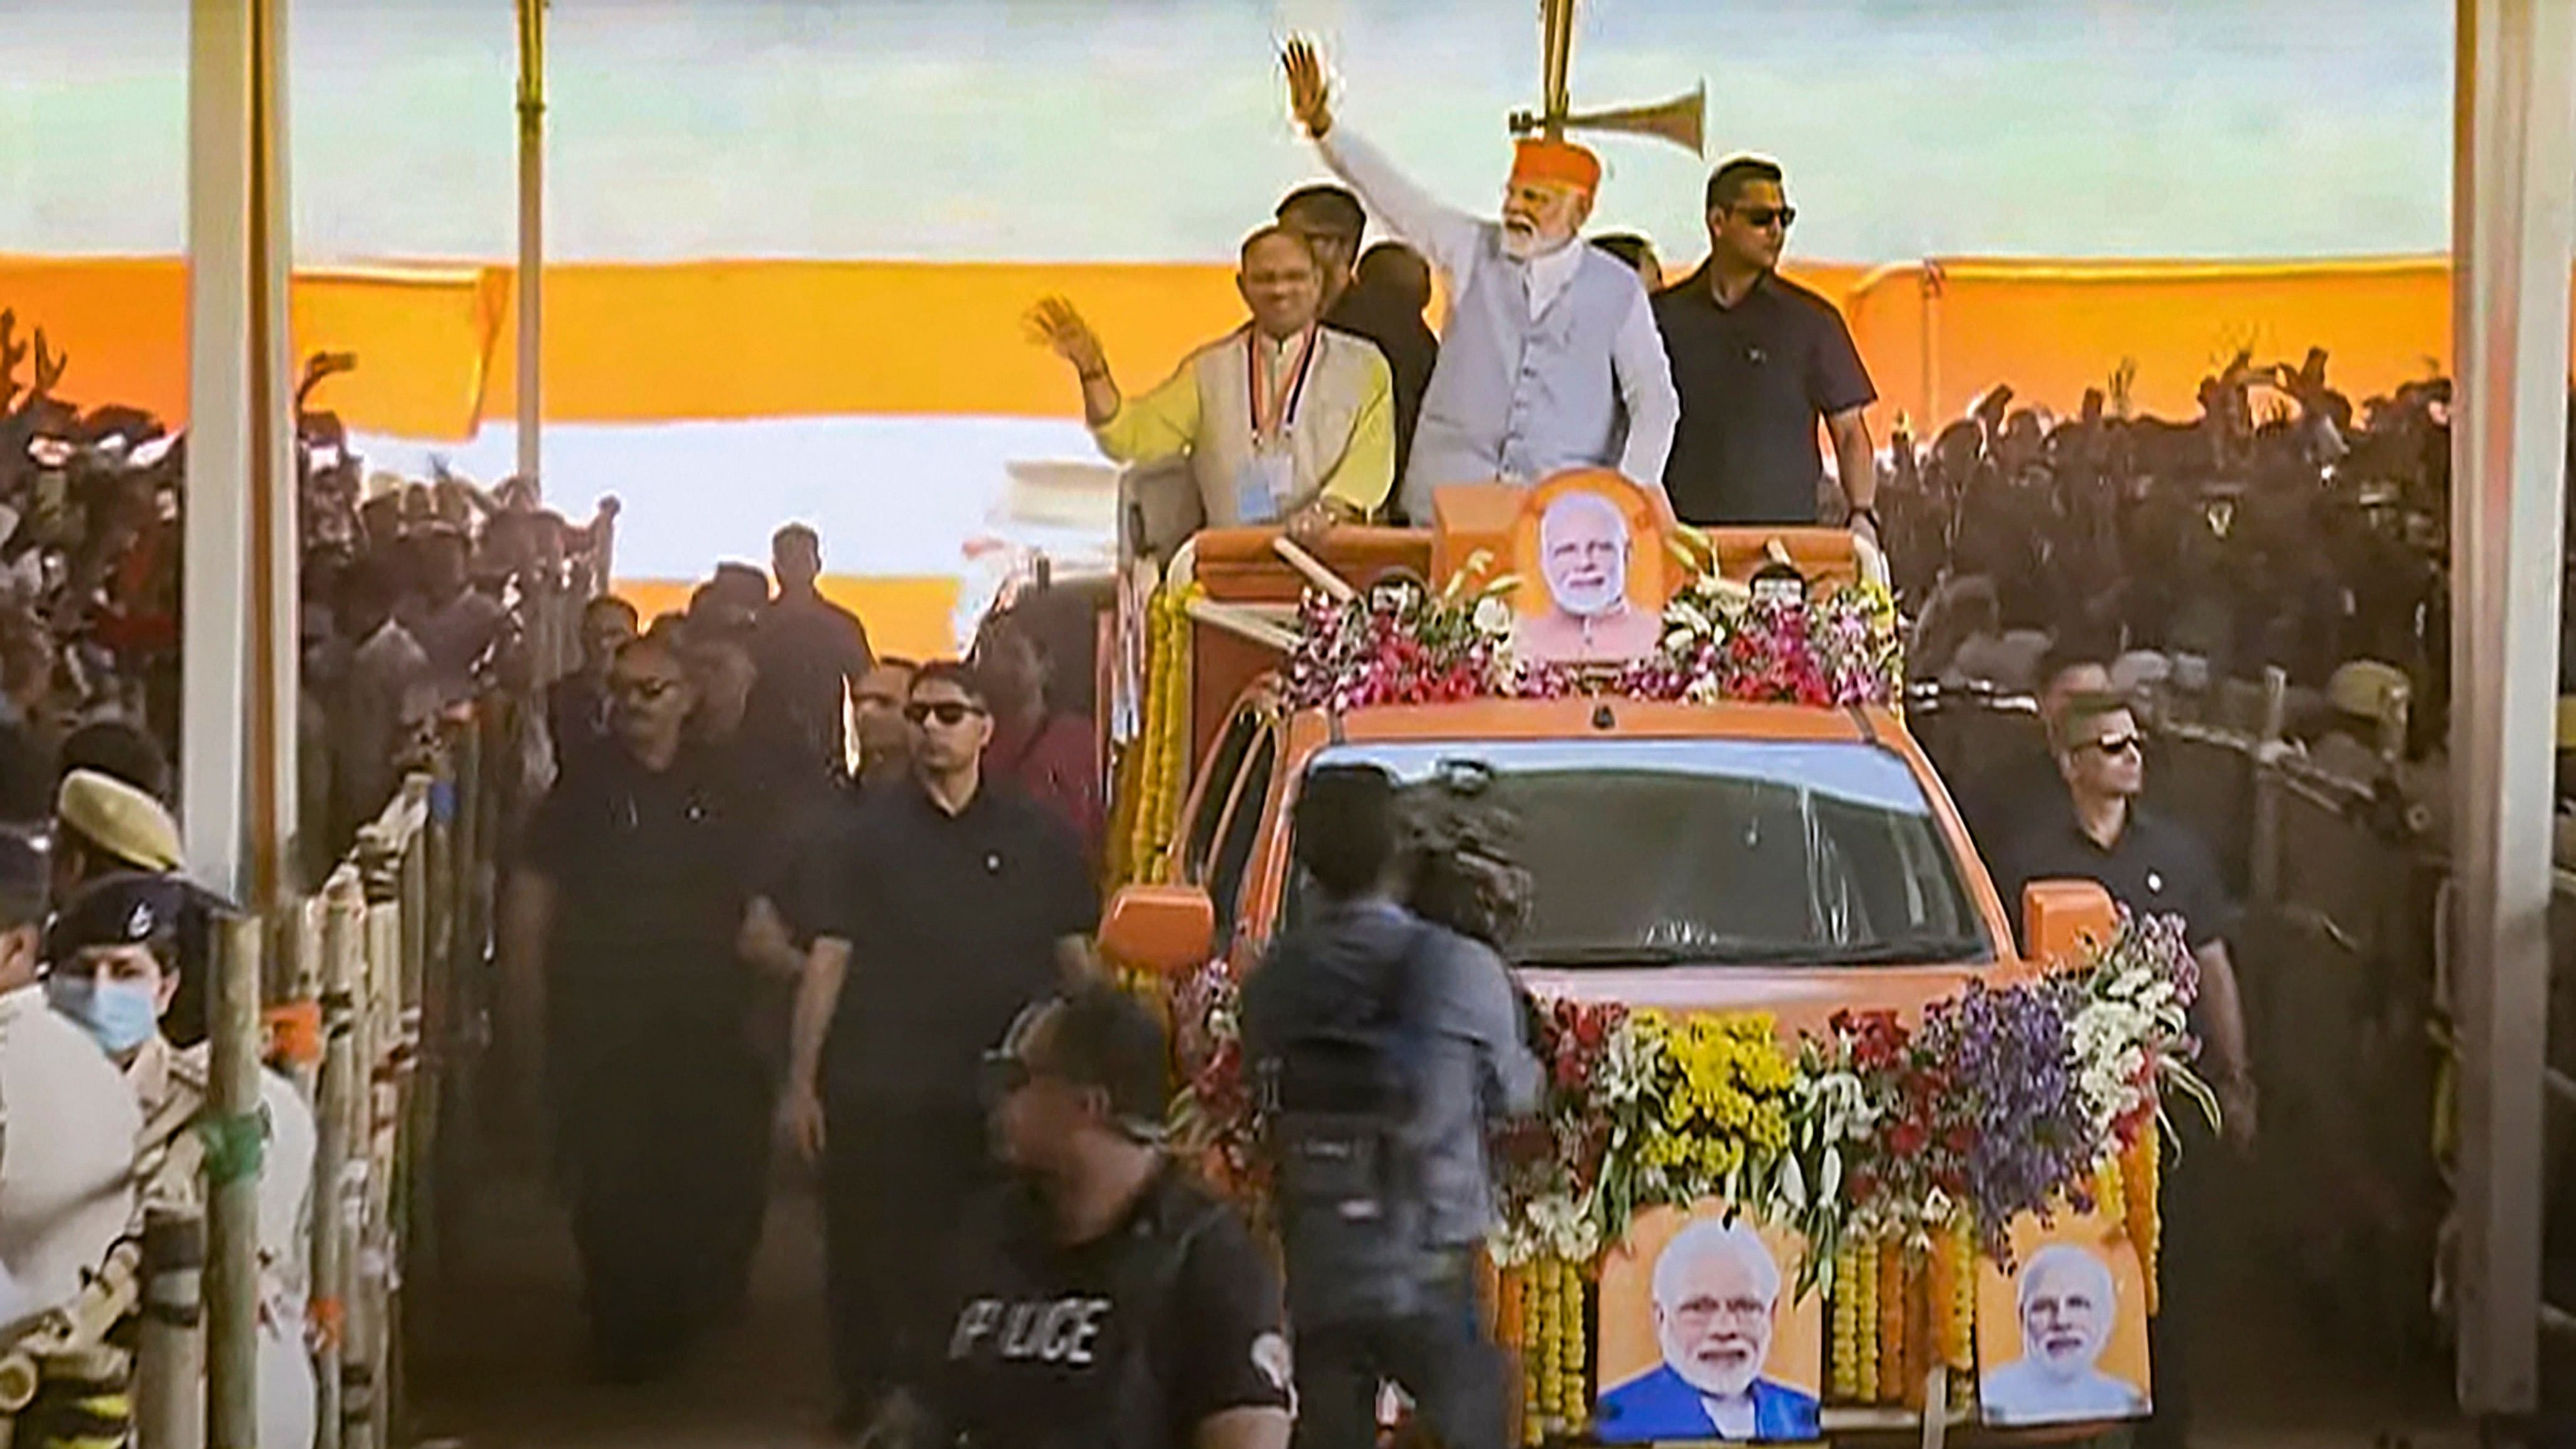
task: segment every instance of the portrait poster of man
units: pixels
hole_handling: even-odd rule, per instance
[[[1824,1325],[1822,1295],[1794,1293],[1804,1243],[1794,1234],[1727,1220],[1724,1205],[1708,1202],[1686,1216],[1667,1208],[1639,1215],[1624,1246],[1605,1260],[1601,1276],[1595,1435],[1607,1443],[1719,1439],[1752,1442],[1811,1440],[1818,1438]]]
[[[1558,475],[1530,491],[1513,535],[1516,621],[1511,646],[1521,658],[1544,663],[1609,663],[1636,659],[1652,653],[1661,640],[1662,612],[1671,585],[1656,500],[1643,489],[1608,470],[1580,470]]]
[[[2048,1229],[2027,1221],[2017,1226],[2011,1271],[1988,1261],[1980,1274],[1978,1340],[1982,1416],[1987,1423],[2015,1426],[2094,1422],[2143,1417],[2151,1406],[2142,1270],[2134,1247],[2109,1219],[2062,1217]]]

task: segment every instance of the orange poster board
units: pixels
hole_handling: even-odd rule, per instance
[[[1526,491],[1512,534],[1515,623],[1511,644],[1518,657],[1544,663],[1628,661],[1653,653],[1661,638],[1661,614],[1674,586],[1673,569],[1652,496],[1610,470],[1590,469],[1562,473]]]
[[[1986,1260],[1980,1271],[1977,1331],[1981,1416],[1990,1425],[2029,1425],[2096,1422],[2145,1416],[2152,1404],[2143,1273],[2137,1252],[2115,1221],[2096,1215],[2062,1215],[2052,1227],[2026,1217],[2014,1227],[2012,1269]]]
[[[1685,1214],[1666,1208],[1640,1214],[1621,1247],[1606,1257],[1601,1268],[1595,1436],[1606,1443],[1722,1439],[1774,1442],[1818,1438],[1825,1306],[1821,1294],[1797,1295],[1794,1286],[1806,1246],[1796,1234],[1728,1219],[1725,1205],[1711,1200]]]

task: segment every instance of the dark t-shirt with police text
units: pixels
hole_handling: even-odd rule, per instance
[[[1292,1375],[1279,1278],[1237,1214],[1175,1168],[1166,1169],[1127,1221],[1104,1238],[1071,1247],[1053,1241],[1039,1204],[1025,1188],[1006,1189],[982,1203],[965,1228],[946,1317],[938,1395],[943,1420],[974,1449],[1187,1449],[1200,1422],[1238,1407],[1290,1410]]]

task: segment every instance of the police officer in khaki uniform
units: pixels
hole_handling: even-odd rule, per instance
[[[189,926],[209,912],[209,899],[177,874],[128,873],[103,879],[66,904],[47,937],[47,994],[57,1013],[89,1034],[123,1073],[148,1127],[194,1116],[205,1100],[209,1068],[208,1048],[175,1046],[160,1028],[186,978],[203,976],[208,957],[188,942],[207,940],[207,931]],[[318,1134],[315,1114],[291,1081],[274,1069],[261,1072],[260,1114],[264,1156],[259,1188],[260,1314],[257,1393],[262,1445],[299,1449],[314,1438],[317,1390],[313,1362],[305,1344],[306,1227]],[[166,1186],[193,1203],[198,1185],[194,1178]]]

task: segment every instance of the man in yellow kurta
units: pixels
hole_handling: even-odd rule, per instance
[[[1103,454],[1124,464],[1187,457],[1208,526],[1281,524],[1310,537],[1336,522],[1364,519],[1381,507],[1392,487],[1394,448],[1390,367],[1372,342],[1321,326],[1322,278],[1319,264],[1305,240],[1275,225],[1254,233],[1242,246],[1237,286],[1252,315],[1248,324],[1192,353],[1168,381],[1139,397],[1125,397],[1113,378],[1099,340],[1070,304],[1057,297],[1042,301],[1029,317],[1032,334],[1073,364],[1081,381],[1087,421]]]

